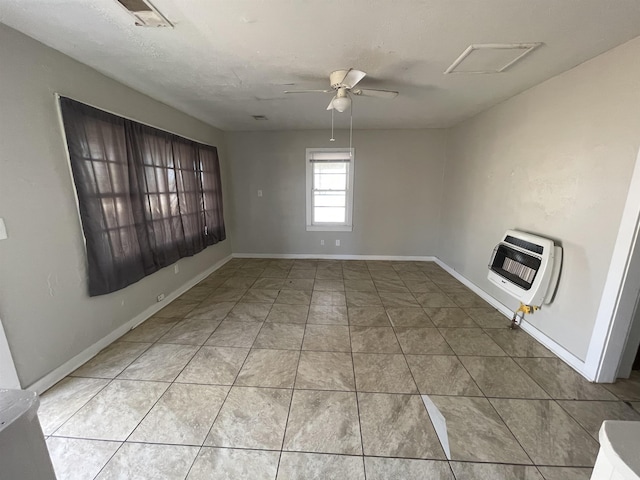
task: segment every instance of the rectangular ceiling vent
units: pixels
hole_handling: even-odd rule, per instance
[[[517,44],[472,44],[445,70],[445,74],[459,73],[470,74],[482,74],[503,73],[543,43],[519,43]]]
[[[151,3],[146,0],[115,0],[123,7],[135,18],[135,23],[138,26],[153,27],[173,27],[172,23],[154,7]]]
[[[264,115],[252,115],[253,119],[257,121],[266,121],[269,119]]]

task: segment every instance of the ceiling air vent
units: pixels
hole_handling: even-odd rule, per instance
[[[252,115],[253,119],[257,121],[265,121],[269,119],[264,115]]]
[[[173,27],[170,21],[164,16],[149,2],[145,0],[115,0],[121,5],[134,17],[138,26],[153,27]]]
[[[480,74],[503,73],[543,43],[519,43],[517,44],[472,44],[445,70],[445,74],[459,73],[474,74]]]

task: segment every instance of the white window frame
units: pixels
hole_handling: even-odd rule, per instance
[[[352,231],[353,227],[353,192],[355,165],[355,148],[306,148],[306,231]],[[313,222],[313,164],[312,159],[319,154],[324,154],[328,157],[335,155],[338,161],[341,153],[343,159],[349,158],[347,164],[346,221],[342,223],[335,223]]]

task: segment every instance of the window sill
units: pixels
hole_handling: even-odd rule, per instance
[[[352,232],[352,226],[346,225],[306,225],[306,231],[337,231]]]

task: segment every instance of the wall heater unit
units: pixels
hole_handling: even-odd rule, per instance
[[[554,244],[553,240],[523,232],[512,230],[508,230],[493,252],[489,266],[488,279],[493,283],[514,297],[525,305],[539,307],[552,301],[558,282],[562,261],[562,248]]]

